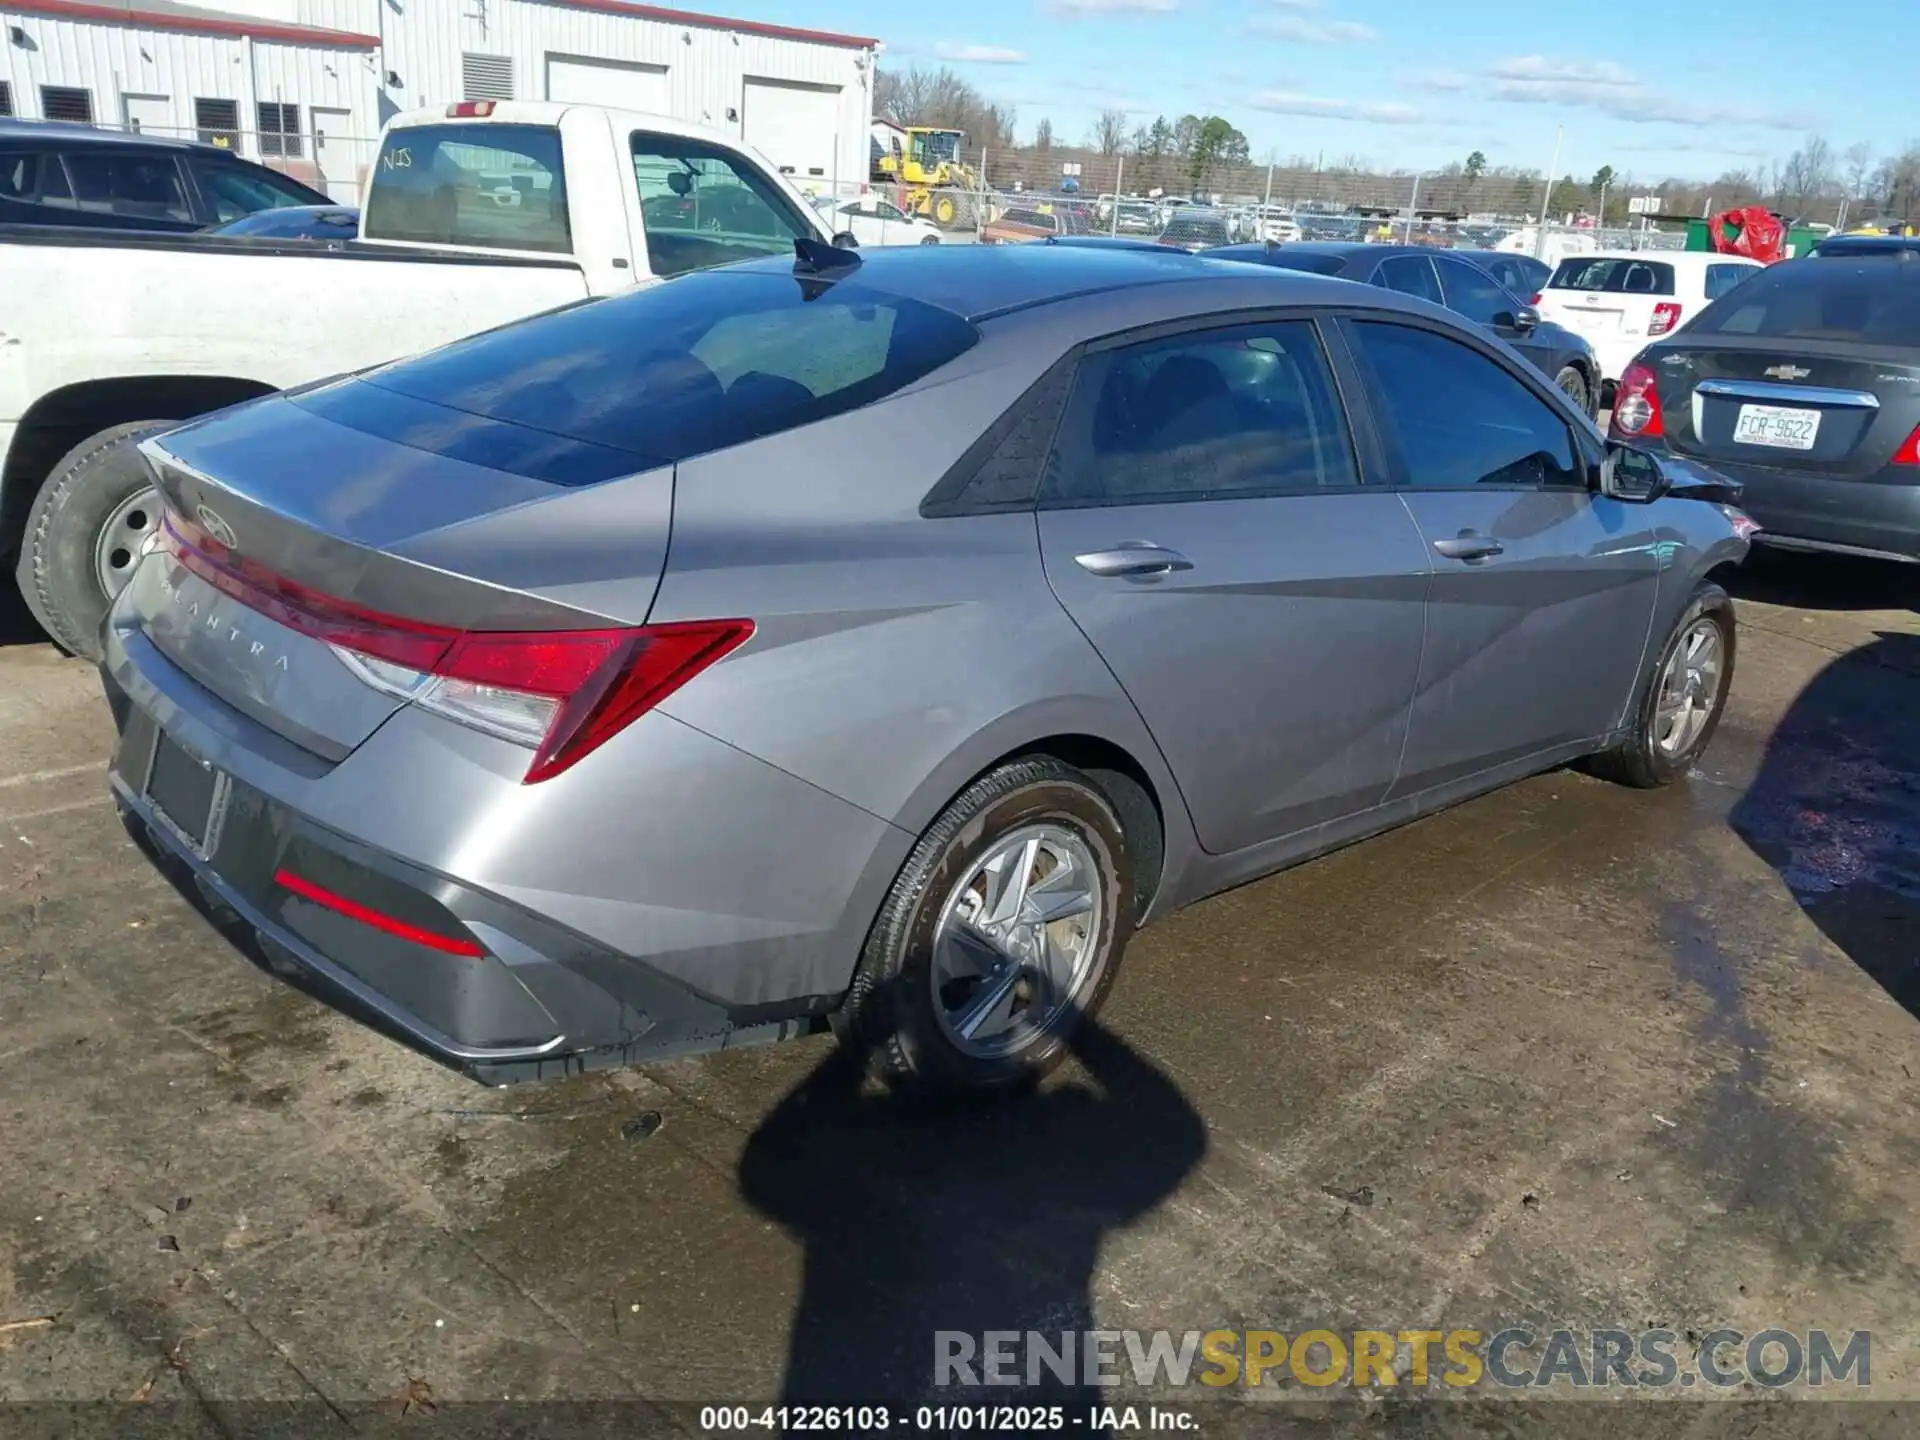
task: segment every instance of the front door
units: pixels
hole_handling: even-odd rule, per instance
[[[1485,328],[1525,356],[1535,367],[1550,377],[1554,376],[1552,347],[1536,331],[1521,331],[1515,321],[1524,304],[1493,277],[1473,264],[1438,254],[1432,258],[1442,283],[1447,307]]]
[[[313,155],[318,172],[318,186],[333,200],[347,204],[357,203],[359,189],[358,146],[351,131],[351,113],[345,110],[314,107],[311,112],[314,135]]]
[[[1224,854],[1368,808],[1381,801],[1396,774],[1420,652],[1429,561],[1418,530],[1393,493],[1361,484],[1343,405],[1315,322],[1284,319],[1192,331],[1095,353],[1083,362],[1063,423],[1038,520],[1043,560],[1054,591],[1134,702],[1177,779],[1204,848]]]
[[[175,125],[170,97],[161,95],[128,93],[121,96],[122,118],[125,128],[130,132],[161,138],[180,134]]]
[[[1652,619],[1661,563],[1650,509],[1600,497],[1588,489],[1588,458],[1566,413],[1505,362],[1438,331],[1408,323],[1357,321],[1347,325],[1358,360],[1371,376],[1368,392],[1406,500],[1434,560],[1425,642],[1406,753],[1394,794],[1410,794],[1603,734],[1619,723],[1637,679]]]

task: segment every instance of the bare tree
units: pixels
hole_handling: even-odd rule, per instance
[[[1118,155],[1128,141],[1126,112],[1114,108],[1108,108],[1101,111],[1095,122],[1089,147],[1095,149],[1103,156]]]
[[[1044,117],[1037,122],[1034,135],[1033,146],[1036,150],[1044,152],[1051,149],[1053,141],[1053,128],[1049,119]]]
[[[1812,203],[1830,194],[1834,188],[1834,160],[1831,146],[1822,136],[1810,136],[1802,147],[1774,166],[1773,191],[1776,203],[1784,210],[1801,212]]]
[[[1843,154],[1847,197],[1855,201],[1866,198],[1868,177],[1871,171],[1873,148],[1871,144],[1863,141],[1850,146]]]
[[[970,149],[1007,147],[1013,144],[1016,113],[1012,107],[990,103],[976,88],[949,67],[927,68],[913,64],[901,70],[881,70],[875,77],[874,103],[875,113],[898,124],[966,130]]]

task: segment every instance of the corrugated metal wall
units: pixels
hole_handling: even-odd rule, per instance
[[[356,165],[370,164],[379,124],[393,111],[461,99],[461,59],[465,52],[511,58],[515,99],[545,99],[546,56],[592,57],[666,67],[669,112],[740,137],[746,81],[759,78],[838,88],[837,179],[844,185],[864,179],[867,166],[872,55],[850,47],[735,32],[716,25],[681,25],[536,0],[412,0],[399,12],[382,0],[244,0],[221,7],[268,19],[384,38],[384,50],[372,51],[229,37],[46,17],[11,10],[0,0],[0,32],[17,23],[30,38],[26,47],[0,42],[0,78],[10,81],[17,115],[40,116],[39,85],[83,86],[92,92],[96,124],[124,123],[123,94],[165,97],[173,129],[192,134],[194,98],[234,100],[244,131],[240,152],[258,159],[258,101],[298,104],[303,130],[311,133],[313,108],[321,107],[337,137],[341,111],[351,117]],[[382,85],[388,71],[400,78],[397,88]]]

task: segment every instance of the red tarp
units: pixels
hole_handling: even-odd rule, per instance
[[[1764,207],[1753,206],[1724,212],[1713,217],[1709,223],[1710,242],[1717,253],[1745,256],[1766,263],[1772,263],[1785,258],[1785,226]]]

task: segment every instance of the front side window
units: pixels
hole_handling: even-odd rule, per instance
[[[1377,270],[1374,283],[1388,289],[1418,297],[1438,305],[1445,303],[1431,264],[1425,256],[1409,255],[1390,258],[1382,262]]]
[[[1301,319],[1185,335],[1096,354],[1082,367],[1064,427],[1063,462],[1051,477],[1051,502],[1066,505],[1172,503],[1346,487],[1358,483],[1345,417],[1314,324]]]
[[[506,424],[624,452],[633,457],[629,470],[682,459],[836,415],[888,396],[955,358],[977,342],[977,331],[952,312],[841,280],[823,292],[787,272],[707,272],[505,326],[363,376],[363,383]]]
[[[1403,325],[1368,321],[1352,325],[1364,365],[1371,369],[1373,407],[1399,450],[1407,483],[1416,488],[1466,489],[1478,486],[1585,486],[1567,421],[1503,366],[1468,346],[1435,333]]]
[[[201,188],[221,224],[247,215],[290,206],[307,206],[326,203],[325,197],[263,167],[251,167],[234,161],[194,161]]]
[[[1435,258],[1434,263],[1441,277],[1448,308],[1481,325],[1511,324],[1517,303],[1496,280],[1471,264],[1455,260]]]
[[[388,131],[373,168],[367,201],[366,232],[368,238],[562,254],[572,250],[560,135],[554,127],[480,123],[397,127]]]
[[[780,253],[791,254],[795,237],[815,237],[798,210],[771,180],[735,151],[696,139],[635,131],[631,138],[632,163],[641,204],[652,273],[663,276]]]

